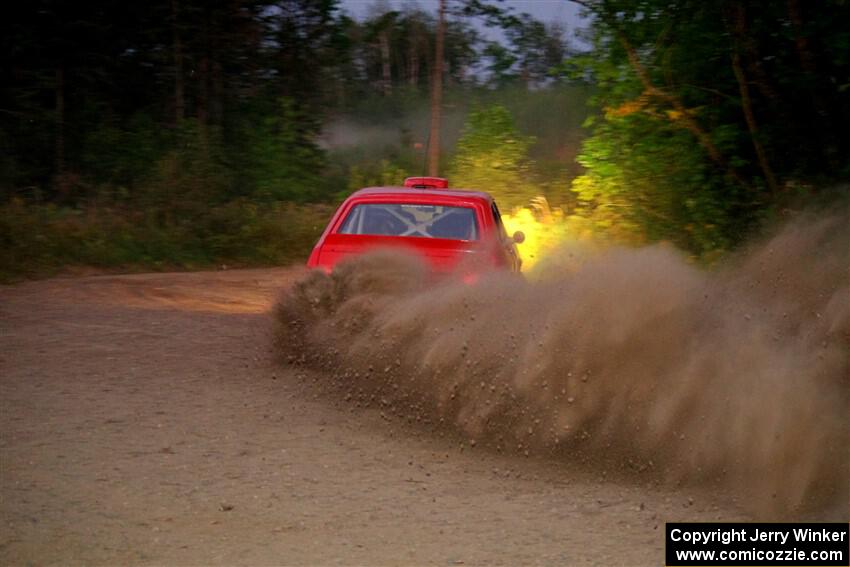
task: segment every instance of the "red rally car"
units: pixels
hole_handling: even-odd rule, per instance
[[[510,237],[506,234],[495,200],[485,192],[449,189],[447,179],[432,177],[413,177],[405,180],[403,187],[372,187],[359,190],[347,198],[335,213],[310,255],[307,265],[330,272],[341,260],[378,248],[400,248],[417,253],[426,259],[435,273],[449,273],[461,267],[468,272],[495,268],[518,272],[522,263],[515,245],[524,242],[524,234],[518,231]]]

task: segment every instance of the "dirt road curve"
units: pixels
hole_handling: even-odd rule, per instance
[[[308,373],[276,364],[270,348],[270,307],[282,289],[299,276],[296,268],[209,273],[90,277],[47,281],[0,287],[0,564],[129,564],[374,565],[433,564],[662,565],[663,521],[747,519],[720,496],[690,491],[674,491],[601,478],[599,472],[572,470],[569,463],[537,461],[457,448],[455,443],[388,424],[378,414],[317,393]]]

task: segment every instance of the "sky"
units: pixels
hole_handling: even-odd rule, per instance
[[[580,43],[574,36],[576,27],[584,25],[579,15],[580,8],[574,3],[564,0],[504,0],[500,5],[513,8],[517,12],[526,12],[537,19],[547,23],[554,22],[564,24],[566,31],[566,37],[574,44]],[[341,6],[358,20],[367,16],[376,6],[385,5],[398,9],[409,4],[417,5],[422,9],[436,15],[439,0],[341,0]]]

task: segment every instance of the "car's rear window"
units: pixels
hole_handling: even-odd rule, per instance
[[[380,203],[364,203],[355,205],[349,212],[338,232],[343,234],[396,236],[451,239],[456,240],[477,240],[479,232],[474,209],[466,207],[414,204]]]

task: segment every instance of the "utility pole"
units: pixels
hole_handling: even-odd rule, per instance
[[[431,105],[431,120],[428,153],[428,171],[430,176],[439,176],[440,144],[441,109],[442,99],[442,79],[444,63],[445,10],[447,0],[440,0],[437,32],[436,37],[436,47],[435,62],[432,80]]]

